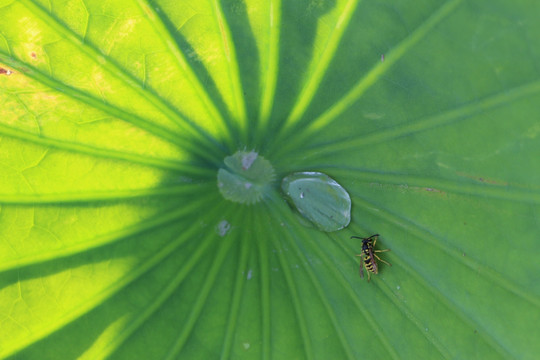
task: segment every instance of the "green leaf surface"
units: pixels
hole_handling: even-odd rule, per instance
[[[0,0],[0,358],[52,359],[536,359],[540,351],[540,140],[540,2],[533,0],[400,0],[192,0]],[[352,201],[351,224],[331,234],[303,226],[280,190],[281,179],[292,172],[326,173],[347,191]],[[261,154],[277,175],[258,203],[250,205],[224,200],[216,180],[226,158],[237,152]],[[349,237],[381,234],[376,244],[392,267],[383,265],[368,283],[358,275],[361,241]]]

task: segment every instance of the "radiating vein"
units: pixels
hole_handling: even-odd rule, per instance
[[[121,229],[104,234],[99,235],[93,238],[61,248],[51,249],[48,251],[44,251],[17,258],[6,259],[0,262],[0,272],[11,270],[25,266],[34,265],[48,261],[70,256],[115,243],[125,239],[151,230],[161,226],[164,226],[173,221],[199,209],[203,204],[209,204],[208,200],[201,200],[201,202],[193,202],[180,208],[169,209],[152,217]]]
[[[394,257],[391,262],[407,272],[407,277],[414,279],[422,287],[424,291],[431,294],[439,304],[443,304],[450,312],[456,316],[471,329],[476,329],[481,330],[477,332],[483,340],[504,358],[513,358],[500,344],[493,336],[487,335],[490,332],[478,323],[473,321],[469,316],[459,309],[457,305],[451,301],[449,297],[443,295],[437,288],[435,284],[430,284],[416,271],[411,267],[409,262],[406,263],[402,261],[398,257]],[[394,292],[387,286],[383,286],[382,289],[395,304],[397,306],[405,308],[404,304],[396,297]],[[419,329],[423,335],[428,336],[421,326]],[[411,315],[412,315],[408,309],[405,310]],[[382,280],[382,284],[386,284]]]
[[[405,319],[413,324],[413,326],[417,328],[419,334],[426,338],[430,343],[439,353],[444,359],[451,359],[452,357],[448,350],[439,340],[435,338],[433,334],[425,331],[425,327],[421,320],[416,317],[395,295],[384,282],[384,280],[380,279],[375,286],[377,286],[387,299],[393,303],[393,305],[397,307],[404,316]],[[349,254],[353,254],[355,250],[346,248],[342,242],[337,241],[336,244],[341,248],[344,253]],[[395,262],[393,258],[391,262]]]
[[[284,126],[284,131],[297,123],[305,112],[312,100],[335,54],[342,37],[360,0],[349,0],[345,5],[343,11],[340,15],[332,31],[318,62],[301,91],[295,104]]]
[[[30,0],[19,0],[27,9],[49,26],[62,35],[62,37],[76,46],[78,50],[90,57],[113,77],[117,78],[139,94],[141,98],[145,99],[157,109],[183,129],[190,132],[190,134],[217,146],[220,146],[215,139],[205,131],[193,122],[181,114],[179,110],[174,108],[157,95],[154,91],[142,86],[139,80],[129,73],[115,62],[112,58],[106,56],[92,44],[80,37],[39,5]]]
[[[299,328],[302,339],[302,343],[305,353],[305,358],[309,360],[315,358],[315,355],[310,335],[308,330],[305,316],[299,295],[297,291],[297,287],[294,281],[293,276],[291,273],[290,266],[281,251],[283,247],[280,240],[277,239],[275,234],[273,233],[269,236],[274,246],[277,250],[275,253],[279,262],[286,281],[287,286],[296,316],[298,328]]]
[[[356,206],[360,207],[365,211],[370,213],[374,216],[382,219],[395,225],[403,229],[408,233],[413,235],[418,239],[438,249],[454,259],[457,263],[461,263],[470,269],[475,273],[496,285],[505,289],[520,298],[540,308],[540,299],[530,292],[509,281],[498,272],[478,262],[469,256],[463,257],[461,252],[456,249],[449,246],[426,230],[406,219],[361,198],[359,194],[355,194],[354,199]]]
[[[157,265],[170,254],[172,247],[166,246],[159,252],[134,268],[130,271],[126,272],[126,276],[120,279],[86,301],[80,304],[70,312],[66,313],[55,323],[51,323],[46,327],[32,333],[32,335],[27,337],[0,355],[6,357],[14,354],[32,344],[48,336],[55,331],[64,327],[71,322],[75,320],[101,304],[107,299],[113,296]],[[191,223],[192,228],[199,225]],[[181,216],[180,211],[175,214]],[[0,272],[4,269],[0,267]]]
[[[482,329],[483,327],[476,323],[460,309],[457,308],[456,304],[450,301],[450,298],[445,296],[438,290],[436,285],[428,283],[425,278],[412,268],[410,261],[403,262],[399,257],[392,257],[392,264],[396,265],[407,272],[407,277],[413,278],[425,291],[430,293],[435,298],[437,302],[444,305],[453,314],[459,317],[461,321],[472,329]],[[424,326],[413,314],[388,286],[382,278],[378,283],[380,288],[385,294],[406,316],[418,329],[420,334],[425,337],[447,358],[452,358],[447,349],[435,338],[424,330]],[[491,336],[486,336],[487,332],[484,330],[480,335],[486,343],[493,347],[503,358],[511,358],[510,354]],[[355,249],[352,249],[341,242],[337,242],[342,250],[347,254],[353,253]],[[355,233],[363,233],[363,231],[358,231],[357,229],[353,229]],[[405,259],[409,260],[406,256]]]
[[[394,306],[400,310],[406,320],[413,324],[413,326],[417,328],[419,334],[420,334],[428,340],[444,359],[451,359],[452,356],[448,349],[431,333],[425,331],[425,326],[420,319],[417,318],[402,301],[396,297],[395,293],[391,291],[382,277],[377,281],[376,285],[388,300],[392,302]],[[336,243],[341,250],[346,254],[351,254],[355,253],[355,250],[348,247],[342,242],[336,240]],[[394,257],[392,263],[397,263],[400,261],[395,261]],[[355,233],[361,233],[363,232],[355,230]]]
[[[423,23],[387,54],[384,62],[378,62],[342,99],[337,102],[327,111],[310,123],[307,132],[316,130],[328,125],[361,97],[369,87],[370,87],[383,75],[414,46],[421,40],[439,23],[455,9],[460,4],[462,0],[452,0],[447,2],[443,5]]]
[[[279,44],[281,29],[281,0],[269,0],[270,11],[269,14],[269,29],[268,60],[267,69],[260,69],[265,75],[262,85],[263,86],[260,111],[260,121],[261,129],[265,129],[267,127],[273,105],[278,77],[279,63],[279,58],[280,54],[279,49]]]
[[[121,109],[113,106],[94,96],[75,88],[65,84],[45,74],[36,68],[30,65],[8,55],[0,51],[0,61],[19,71],[23,75],[32,79],[50,88],[60,92],[66,96],[81,102],[96,109],[98,109],[116,118],[120,119],[176,145],[180,145],[179,139],[186,139],[180,132],[176,132]]]
[[[507,90],[444,112],[418,120],[409,121],[403,124],[395,126],[352,138],[348,137],[343,139],[333,141],[330,143],[313,145],[310,150],[303,151],[302,154],[309,156],[318,153],[330,154],[336,152],[341,152],[345,153],[354,149],[364,146],[386,142],[396,138],[407,136],[416,133],[429,130],[437,127],[449,125],[468,118],[476,114],[488,111],[528,96],[537,95],[540,91],[540,81],[536,81],[508,90]]]
[[[191,253],[187,260],[178,271],[174,278],[167,282],[165,287],[151,303],[146,306],[119,332],[115,336],[113,340],[108,343],[105,348],[93,350],[90,354],[86,354],[88,358],[99,358],[103,359],[109,357],[152,317],[176,291],[189,274],[196,266],[203,256],[207,254],[210,246],[214,243],[216,234],[209,231],[204,239],[198,240],[200,244],[193,253]],[[177,249],[184,243],[190,239],[201,229],[194,224],[174,241],[169,244],[155,256],[153,258],[152,267],[156,266]],[[217,214],[214,210],[211,214]]]
[[[357,168],[350,168],[332,169],[333,173],[345,178],[351,178],[355,181],[361,181],[371,183],[406,185],[411,189],[417,188],[426,191],[445,191],[454,193],[480,197],[499,199],[509,201],[540,204],[540,189],[525,189],[509,184],[497,185],[486,183],[467,181],[469,182],[462,182],[440,178],[434,178],[426,176],[412,175],[400,173],[384,173],[379,171]]]
[[[176,171],[185,173],[186,175],[193,174],[201,174],[202,169],[190,164],[180,162],[176,160],[151,157],[138,154],[109,149],[95,147],[90,145],[45,137],[35,134],[13,128],[0,123],[0,134],[35,144],[53,148],[106,159],[125,161],[147,166]]]
[[[341,345],[348,359],[354,360],[356,358],[344,333],[334,310],[330,304],[327,296],[324,291],[319,279],[318,279],[313,270],[310,266],[303,266],[304,269],[317,293],[318,296],[326,311],[326,314],[331,321]],[[287,240],[288,247],[292,248],[298,257],[300,259],[304,259],[309,262],[305,254],[299,248],[291,233],[280,227],[282,237]],[[301,237],[305,239],[310,238],[304,230]],[[274,218],[275,219],[279,218],[277,211],[273,210]]]
[[[391,344],[381,328],[377,323],[371,314],[368,313],[365,307],[361,302],[359,298],[351,287],[351,285],[337,269],[335,265],[325,252],[320,248],[315,246],[311,248],[326,265],[326,269],[334,274],[334,278],[340,283],[342,289],[343,289],[348,293],[349,297],[371,330],[378,339],[392,359],[398,360],[401,358]]]
[[[239,124],[244,133],[244,136],[247,136],[248,123],[246,105],[244,101],[243,89],[237,59],[235,46],[232,35],[221,6],[220,0],[211,0],[212,4],[212,9],[221,34],[222,42],[222,50],[226,59],[229,71],[228,72],[230,84],[232,88],[232,94],[235,110],[234,108],[235,119]]]
[[[167,28],[160,14],[154,8],[151,4],[152,0],[137,0],[138,3],[143,11],[148,15],[149,20],[156,32],[160,37],[176,60],[179,69],[204,105],[209,117],[214,120],[216,125],[221,127],[222,132],[225,133],[232,131],[232,126],[219,111],[213,102],[188,61],[185,55],[181,50],[173,35]]]
[[[116,190],[103,190],[85,191],[70,193],[60,193],[12,194],[0,194],[0,204],[35,205],[66,204],[107,202],[112,201],[116,202],[146,197],[167,196],[176,196],[188,194],[192,194],[200,189],[200,185],[191,183],[187,183],[180,185],[173,185],[142,189]]]
[[[294,141],[289,142],[290,145],[295,146],[302,144],[324,128],[329,125],[358,100],[382,76],[415,45],[427,35],[434,27],[454,10],[463,0],[450,0],[443,5],[416,29],[390,51],[383,62],[378,62],[354,85],[352,89],[339,100],[332,105],[328,110],[318,117],[305,124],[297,123],[301,128],[301,132],[291,128],[287,133],[283,133],[283,136],[290,137],[294,136]],[[282,153],[290,148],[290,146],[278,150]]]
[[[266,241],[257,241],[259,263],[260,267],[260,281],[261,317],[261,326],[262,332],[261,336],[262,340],[261,360],[270,360],[271,356],[270,350],[271,350],[271,310],[270,278],[268,244]],[[263,218],[260,213],[256,213],[255,222],[255,229],[258,234],[263,234],[268,230],[261,225],[263,222]]]
[[[219,271],[225,260],[226,256],[234,242],[233,239],[225,239],[225,241],[221,241],[216,255],[213,259],[211,267],[208,272],[197,297],[186,320],[182,325],[182,329],[176,340],[172,345],[165,358],[170,360],[179,359],[179,354],[190,336],[203,309],[206,304],[208,297],[213,286],[218,277]]]
[[[354,291],[349,282],[344,277],[342,273],[338,271],[332,260],[328,257],[328,253],[324,251],[318,246],[314,246],[309,249],[314,251],[318,257],[320,259],[326,264],[326,270],[334,275],[334,279],[340,284],[342,289],[348,294],[350,299],[355,306],[355,307],[365,320],[372,331],[386,350],[392,359],[396,360],[400,359],[400,357],[390,343],[387,337],[372,316],[367,311],[365,307],[361,302],[360,299]],[[292,215],[290,211],[277,201],[273,203],[281,209],[280,213],[286,215],[288,219],[292,224],[298,221]],[[297,231],[301,230],[297,227]]]
[[[232,300],[226,327],[225,332],[225,336],[221,353],[221,359],[226,360],[231,358],[231,349],[233,344],[240,308],[246,278],[248,255],[252,238],[252,234],[248,231],[244,231],[241,236],[241,242],[239,248],[240,251],[238,265],[236,276],[235,285],[232,294]],[[243,221],[243,225],[247,229],[251,229],[252,225],[252,212],[247,212],[247,216]]]
[[[63,95],[99,110],[113,117],[129,123],[174,145],[204,158],[208,158],[209,154],[213,157],[221,159],[223,155],[215,146],[210,146],[205,142],[201,142],[201,140],[190,138],[187,134],[183,134],[178,131],[174,131],[133,114],[107,103],[89,94],[67,85],[43,73],[37,69],[5,54],[0,51],[0,61],[10,65],[12,68],[16,69],[22,74],[56,91],[60,91]]]

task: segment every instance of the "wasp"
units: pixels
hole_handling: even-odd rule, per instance
[[[360,266],[359,270],[361,278],[363,278],[363,267],[365,267],[367,271],[368,275],[368,283],[370,280],[370,273],[378,274],[378,267],[376,261],[376,259],[390,266],[391,264],[381,259],[376,253],[390,251],[390,249],[374,250],[375,245],[379,234],[374,234],[367,238],[364,238],[356,236],[351,236],[351,239],[362,239],[362,253],[355,256],[360,256],[363,262]]]

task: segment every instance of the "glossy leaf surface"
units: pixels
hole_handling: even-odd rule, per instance
[[[540,68],[540,3],[535,0],[403,0],[200,0],[0,0],[0,357],[19,359],[452,359],[536,359],[540,351],[540,241]],[[352,200],[351,224],[342,231],[327,233],[302,226],[281,195],[278,180],[260,201],[250,206],[225,200],[217,187],[217,175],[227,156],[252,149],[270,162],[279,180],[293,172],[322,171],[346,189]],[[365,236],[380,234],[377,244],[393,267],[382,267],[369,284],[358,276],[360,245],[350,235]]]

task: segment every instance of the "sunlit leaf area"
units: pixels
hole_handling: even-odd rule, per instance
[[[29,360],[110,359],[538,359],[540,352],[540,13],[540,2],[533,0],[0,0],[0,358]]]

